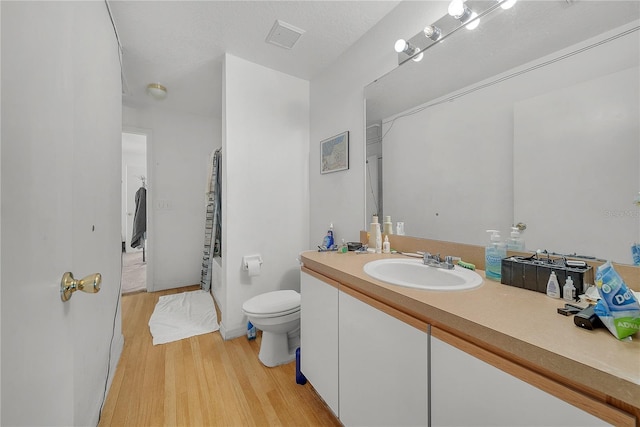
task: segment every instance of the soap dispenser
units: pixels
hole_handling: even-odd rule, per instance
[[[525,251],[525,246],[524,241],[518,228],[516,227],[511,227],[510,237],[507,241],[507,249],[515,251]]]
[[[498,230],[487,230],[488,233],[491,233],[490,244],[485,249],[485,275],[488,280],[501,281],[501,275],[502,259],[507,257],[505,244],[501,242],[500,234]]]

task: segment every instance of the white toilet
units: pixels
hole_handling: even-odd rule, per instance
[[[258,295],[244,302],[242,307],[249,320],[255,327],[263,332],[259,355],[259,359],[265,366],[272,367],[288,363],[295,359],[295,353],[300,341],[300,304],[301,298],[299,293],[293,290],[279,290]]]

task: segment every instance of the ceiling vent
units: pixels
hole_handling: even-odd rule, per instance
[[[294,46],[301,36],[305,31],[279,20],[276,20],[266,39],[266,42],[270,43],[283,48],[290,49]]]

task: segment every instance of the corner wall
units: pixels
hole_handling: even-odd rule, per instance
[[[436,21],[447,13],[448,1],[431,1],[419,2],[402,2],[368,32],[325,71],[311,80],[311,131],[309,163],[310,205],[309,248],[314,247],[321,242],[330,222],[334,224],[336,241],[359,241],[359,231],[365,227],[365,153],[366,149],[364,87],[373,81],[397,67],[397,56],[393,48],[394,42],[400,38],[410,39],[428,23]],[[319,142],[346,130],[350,131],[350,154],[348,171],[320,175]]]
[[[288,289],[299,291],[299,264],[297,260],[298,253],[307,248],[308,191],[309,109],[309,82],[282,73],[227,54],[223,65],[223,114],[222,251],[222,290],[213,289],[222,311],[221,333],[226,340],[246,333],[246,318],[242,312],[242,303],[255,295],[275,290]],[[242,256],[260,254],[263,260],[260,275],[251,278],[242,268]]]

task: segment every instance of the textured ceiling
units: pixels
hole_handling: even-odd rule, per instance
[[[123,49],[123,69],[125,82],[123,104],[136,107],[144,107],[156,102],[145,95],[145,88],[148,83],[159,82],[168,87],[169,97],[160,104],[164,107],[192,113],[221,117],[221,83],[222,59],[224,52],[303,79],[310,79],[330,65],[349,47],[397,5],[398,1],[146,1],[110,0],[109,4]],[[264,41],[277,18],[306,31],[290,51]]]

